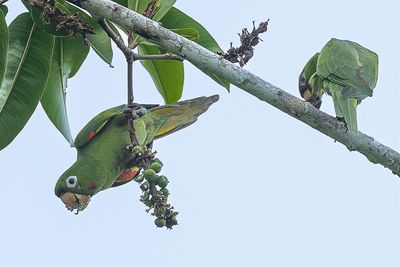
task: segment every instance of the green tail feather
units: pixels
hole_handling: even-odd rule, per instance
[[[344,98],[341,93],[341,90],[331,90],[331,92],[334,104],[336,115],[338,117],[343,117],[345,120],[348,130],[352,133],[356,133],[357,131],[357,111],[356,111],[358,103],[357,99],[353,98]]]

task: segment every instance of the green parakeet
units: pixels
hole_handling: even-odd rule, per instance
[[[127,183],[139,174],[141,168],[135,165],[131,151],[127,148],[131,143],[128,128],[128,120],[123,111],[126,105],[122,105],[103,111],[95,117],[80,131],[75,140],[74,145],[78,152],[77,159],[74,164],[61,175],[55,186],[55,193],[64,203],[69,210],[78,212],[86,208],[91,197],[100,191]],[[149,109],[144,115],[133,121],[136,139],[141,147],[148,146],[153,140],[177,131],[190,125],[214,103],[218,100],[218,94],[210,97],[202,97]]]
[[[318,109],[321,104],[321,96],[325,92],[332,97],[334,104],[335,112],[337,117],[345,120],[348,130],[352,133],[357,132],[357,105],[365,98],[372,95],[378,79],[378,55],[372,51],[354,42],[346,40],[341,40],[333,38],[323,47],[320,53],[316,53],[307,63],[303,69],[299,77],[299,90],[301,95],[306,101],[311,103]]]

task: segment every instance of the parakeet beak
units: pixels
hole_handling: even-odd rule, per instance
[[[69,192],[66,192],[59,197],[66,206],[68,210],[72,211],[76,210],[76,214],[85,209],[88,205],[90,200],[90,196],[86,195],[77,194]]]
[[[304,91],[303,96],[304,100],[307,102],[311,103],[315,108],[320,109],[322,102],[321,97],[317,95],[312,95],[308,89]]]

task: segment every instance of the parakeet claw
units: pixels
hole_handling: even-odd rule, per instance
[[[130,116],[132,119],[136,119],[143,116],[148,113],[148,109],[150,109],[159,106],[155,104],[141,104],[135,103],[131,105],[127,105],[123,110],[123,113],[128,116]]]
[[[344,118],[345,117],[340,117],[336,116],[336,119],[344,123],[346,128],[346,134],[348,131],[348,127],[346,122]]]
[[[317,95],[312,95],[308,100],[307,102],[311,103],[315,108],[320,109],[322,102],[321,97]]]

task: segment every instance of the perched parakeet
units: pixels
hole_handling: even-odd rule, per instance
[[[349,131],[353,133],[357,132],[357,105],[364,99],[372,94],[377,82],[378,74],[378,55],[372,51],[352,41],[335,39],[333,38],[323,47],[320,53],[316,53],[307,63],[303,69],[299,77],[299,90],[301,95],[306,101],[311,103],[318,109],[321,104],[321,96],[325,92],[332,97],[334,104],[335,112],[337,117],[345,121]]]
[[[55,187],[55,193],[64,203],[68,209],[80,211],[86,208],[91,197],[100,191],[127,183],[140,173],[140,167],[135,165],[131,151],[127,148],[131,143],[128,128],[128,120],[123,111],[126,105],[122,105],[103,111],[91,120],[78,134],[74,143],[78,153],[76,162],[60,176]],[[146,114],[133,121],[137,141],[140,146],[148,146],[153,140],[177,131],[190,125],[214,103],[218,100],[218,94],[210,97],[202,97],[153,108],[149,109]]]

